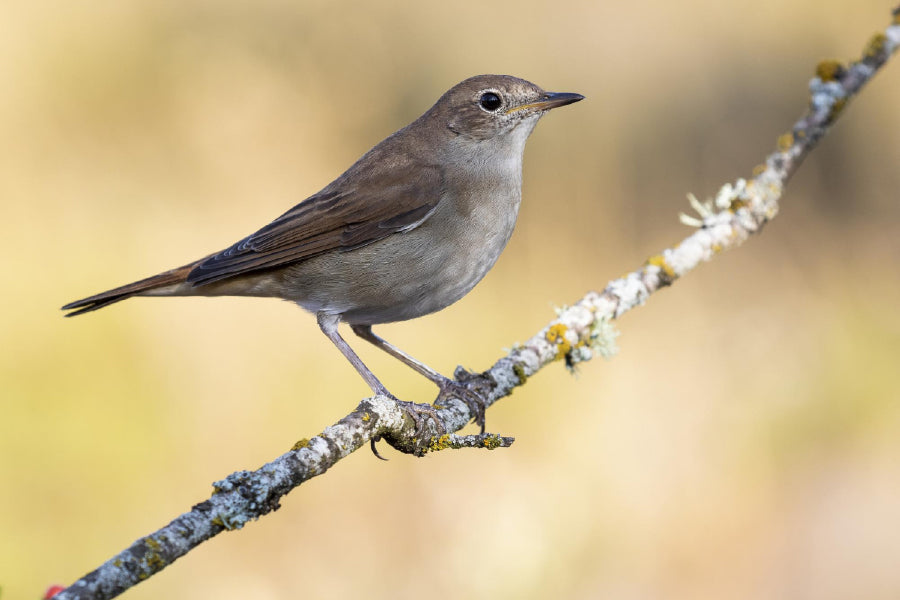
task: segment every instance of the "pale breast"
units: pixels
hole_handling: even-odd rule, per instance
[[[463,158],[472,164],[459,164],[448,173],[444,195],[431,215],[418,226],[349,252],[332,252],[305,261],[285,271],[287,286],[294,292],[291,298],[307,310],[341,315],[343,321],[353,324],[376,324],[411,319],[441,310],[463,297],[482,279],[496,262],[511,237],[516,221],[521,198],[521,151],[514,151],[502,156],[486,147],[484,153],[470,152]]]

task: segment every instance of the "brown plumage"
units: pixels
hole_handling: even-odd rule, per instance
[[[79,309],[68,313],[64,316],[69,317],[93,311],[119,301],[157,289],[180,284],[187,280],[188,275],[197,263],[192,263],[122,286],[70,303],[62,307],[63,310]]]
[[[466,80],[450,89],[421,117],[375,146],[336,180],[256,232],[224,250],[184,266],[71,303],[63,307],[73,317],[134,296],[266,296],[287,299],[316,314],[322,331],[333,341],[377,394],[390,395],[339,335],[336,327],[342,321],[350,324],[358,335],[387,351],[439,385],[442,395],[453,395],[475,404],[469,391],[383,341],[371,332],[371,325],[415,318],[442,309],[469,292],[494,264],[513,232],[521,197],[521,167],[525,142],[541,116],[551,109],[583,99],[579,94],[549,93],[525,80],[503,75],[481,75]]]

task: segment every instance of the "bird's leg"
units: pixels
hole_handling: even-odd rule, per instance
[[[340,316],[323,313],[317,313],[317,319],[318,325],[323,332],[335,345],[354,367],[376,395],[383,395],[395,399],[394,397],[368,368],[344,339],[340,336],[338,328]]]
[[[319,312],[316,317],[320,328],[355,368],[376,395],[382,395],[392,399],[412,418],[416,425],[416,432],[419,437],[424,437],[426,418],[434,421],[439,431],[443,433],[444,427],[433,406],[402,401],[391,394],[340,335],[338,329],[340,316]],[[375,449],[375,443],[381,437],[372,439],[372,448],[374,453],[381,458]]]
[[[474,417],[475,422],[480,426],[482,435],[485,431],[485,401],[482,396],[464,384],[446,377],[402,351],[374,333],[369,325],[352,325],[351,328],[355,334],[365,340],[399,360],[436,384],[440,390],[435,402],[451,397],[459,399],[467,405]]]

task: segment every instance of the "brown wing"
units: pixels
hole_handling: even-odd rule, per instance
[[[268,225],[223,251],[200,262],[188,275],[187,281],[198,286],[231,277],[289,265],[332,250],[348,251],[415,227],[428,218],[436,206],[442,194],[442,175],[437,167],[419,165],[411,178],[409,164],[395,165],[378,173],[358,173],[356,177],[349,172],[317,194],[300,203]]]

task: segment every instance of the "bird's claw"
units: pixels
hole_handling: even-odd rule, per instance
[[[399,408],[413,420],[416,428],[416,437],[420,440],[434,437],[429,434],[427,427],[427,420],[433,421],[437,430],[436,436],[440,436],[447,432],[442,420],[439,417],[438,411],[434,406],[427,404],[421,404],[400,400],[390,394],[389,396]],[[370,439],[370,446],[372,451],[376,457],[382,460],[388,460],[380,455],[376,447],[376,443],[382,439],[382,436],[378,435]]]
[[[437,429],[438,435],[446,433],[445,426],[439,416],[436,408],[432,405],[396,400],[398,405],[414,422],[416,426],[416,436],[423,439],[427,434],[426,422],[429,420],[433,421]]]

